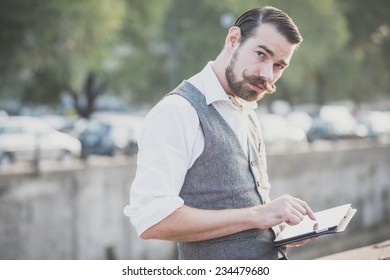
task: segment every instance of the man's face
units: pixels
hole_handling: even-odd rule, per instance
[[[262,24],[253,35],[242,44],[237,44],[237,46],[225,71],[226,78],[230,89],[233,94],[247,101],[256,101],[262,98],[265,93],[273,93],[275,90],[274,84],[281,76],[283,72],[287,67],[289,63],[296,46],[295,44],[291,44],[284,36],[279,33],[273,25],[269,24]]]

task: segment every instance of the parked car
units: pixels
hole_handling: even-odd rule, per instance
[[[309,143],[313,142],[317,140],[338,140],[339,136],[334,132],[332,124],[328,122],[317,116],[313,118],[313,120],[312,124],[310,128],[307,132],[307,138]]]
[[[39,116],[40,119],[44,121],[52,127],[59,131],[63,132],[68,133],[71,129],[76,121],[77,121],[78,117],[74,116],[55,115],[46,114],[44,115]]]
[[[79,140],[71,136],[56,130],[40,119],[32,117],[22,117],[17,116],[8,118],[0,122],[0,164],[10,164],[19,161],[26,161],[30,162],[42,159],[46,159],[67,160],[80,157],[81,153],[81,144]]]
[[[356,139],[360,138],[367,137],[368,133],[367,127],[363,125],[358,123],[358,122],[346,106],[336,105],[324,105],[320,110],[318,115],[313,118],[313,122],[311,127],[307,133],[307,137],[309,142],[313,142],[317,140],[328,140],[351,139]]]
[[[4,120],[8,119],[9,116],[7,112],[3,110],[0,110],[0,121],[6,121]]]
[[[111,134],[117,147],[120,147],[121,152],[127,155],[132,155],[138,153],[138,140],[139,134],[145,117],[127,114],[123,114],[107,113],[101,112],[93,114],[93,118],[102,122],[110,126],[111,128]]]
[[[390,135],[390,112],[382,111],[363,111],[358,113],[357,119],[359,123],[365,126],[368,130],[368,137],[373,137],[375,138]]]
[[[73,135],[79,139],[82,144],[82,149],[83,157],[86,157],[91,154],[112,156],[119,155],[131,155],[137,153],[138,149],[137,141],[138,131],[143,118],[134,116],[109,114],[95,114],[89,119],[81,119],[76,122],[71,133]]]
[[[265,144],[269,147],[290,148],[294,145],[305,145],[307,142],[306,135],[303,129],[295,125],[286,118],[280,115],[272,114],[259,114],[258,117],[262,127],[263,133],[263,137]]]

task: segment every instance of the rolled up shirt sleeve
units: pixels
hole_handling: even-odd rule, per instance
[[[126,206],[124,210],[124,214],[129,217],[131,222],[135,228],[138,235],[139,236],[146,230],[150,227],[158,223],[174,212],[177,209],[184,205],[183,201],[180,197],[176,196],[171,197],[163,196],[161,197],[156,197],[151,200],[145,205],[138,205],[130,203],[130,205]]]
[[[129,217],[139,236],[150,227],[158,223],[167,217],[184,204],[183,199],[179,195],[187,172],[195,159],[194,156],[199,155],[199,151],[194,153],[194,145],[195,141],[199,140],[199,120],[195,110],[185,99],[179,96],[169,96],[152,109],[145,119],[144,126],[138,141],[139,149],[137,157],[137,169],[135,177],[130,189],[130,203],[124,208],[124,214]]]

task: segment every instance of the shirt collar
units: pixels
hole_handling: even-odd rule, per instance
[[[218,101],[225,101],[232,102],[229,98],[218,79],[211,66],[214,63],[211,61],[206,65],[200,73],[200,77],[204,90],[204,94],[206,98],[207,105],[211,104]],[[258,107],[256,101],[248,102],[240,98],[236,97],[237,102],[245,109],[255,109]]]

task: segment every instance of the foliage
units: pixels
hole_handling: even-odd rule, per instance
[[[278,83],[278,93],[264,100],[268,103],[276,98],[283,98],[294,104],[305,102],[323,103],[351,98],[355,102],[389,99],[389,82],[390,59],[387,54],[390,47],[390,3],[386,0],[325,0],[320,2],[309,0],[272,1],[236,0],[215,1],[211,0],[91,0],[75,1],[53,0],[2,0],[0,4],[0,100],[9,97],[25,102],[57,104],[64,92],[72,93],[76,100],[90,100],[85,109],[93,110],[93,103],[98,95],[108,92],[126,97],[131,104],[153,104],[181,81],[200,71],[205,64],[216,57],[221,49],[227,32],[227,27],[221,24],[222,17],[233,19],[246,10],[256,6],[273,5],[287,12],[298,26],[305,39],[295,54],[290,67]],[[90,114],[79,106],[80,114]]]
[[[22,101],[54,103],[59,101],[60,94],[65,90],[76,92],[80,91],[85,80],[89,76],[91,71],[101,71],[104,60],[109,55],[110,47],[115,40],[120,29],[122,20],[124,16],[122,1],[92,0],[75,1],[69,2],[60,0],[42,1],[3,0],[1,6],[1,26],[6,27],[0,29],[1,47],[0,58],[9,58],[1,61],[2,80],[3,84],[8,84],[12,92],[7,93],[13,96],[19,92],[19,97]],[[2,87],[1,94],[5,91]]]

